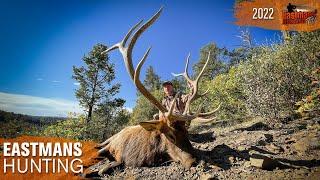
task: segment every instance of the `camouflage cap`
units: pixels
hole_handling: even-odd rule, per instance
[[[164,81],[162,84],[162,86],[169,85],[173,86],[172,82],[170,81]]]

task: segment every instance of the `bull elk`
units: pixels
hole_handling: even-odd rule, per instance
[[[193,154],[193,148],[188,138],[188,134],[185,123],[194,119],[206,120],[210,120],[208,117],[212,115],[217,109],[211,112],[205,113],[201,113],[199,107],[197,112],[190,112],[190,104],[196,99],[206,94],[198,94],[198,82],[208,64],[210,53],[206,62],[201,71],[195,80],[191,80],[187,72],[190,55],[188,56],[184,73],[173,75],[186,77],[190,90],[190,97],[187,101],[185,111],[181,114],[175,114],[173,110],[176,103],[177,94],[168,110],[147,90],[141,82],[139,77],[141,68],[145,61],[149,53],[151,48],[147,50],[135,69],[132,62],[132,51],[137,40],[143,32],[155,22],[162,12],[162,7],[160,10],[150,19],[142,25],[142,20],[131,28],[122,41],[114,45],[102,53],[107,53],[115,49],[119,49],[123,57],[126,69],[138,90],[164,115],[158,120],[153,120],[141,122],[135,126],[130,126],[125,128],[102,143],[98,145],[99,150],[98,155],[99,158],[108,158],[111,162],[94,172],[87,169],[84,174],[88,176],[93,173],[101,175],[105,173],[111,168],[122,165],[134,167],[149,166],[155,165],[160,156],[166,155],[174,161],[179,162],[186,168],[190,168],[195,161]]]

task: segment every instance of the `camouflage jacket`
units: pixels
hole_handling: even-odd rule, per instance
[[[173,112],[177,114],[182,114],[185,108],[186,103],[190,95],[188,94],[181,94],[181,92],[178,96],[177,101],[176,99],[176,104],[174,109]],[[175,95],[177,94],[175,93],[171,96],[165,96],[162,101],[162,105],[167,109],[169,110],[171,104],[173,100]],[[159,114],[161,114],[160,111]]]

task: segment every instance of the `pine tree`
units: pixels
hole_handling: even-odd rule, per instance
[[[150,91],[152,91],[160,89],[161,85],[161,83],[160,76],[156,74],[152,66],[149,66],[146,71],[146,76],[144,82],[145,87]]]
[[[210,53],[210,58],[209,63],[203,74],[202,78],[211,80],[217,75],[226,71],[226,65],[223,61],[225,57],[226,57],[228,53],[227,49],[217,47],[215,43],[211,43],[201,48],[200,53],[200,58],[197,63],[193,66],[194,71],[194,75],[198,75],[202,69],[208,57],[209,51]]]
[[[96,44],[93,48],[89,53],[82,58],[86,66],[77,67],[73,66],[73,74],[72,78],[79,82],[80,84],[79,88],[76,90],[75,94],[80,103],[80,105],[86,109],[87,113],[87,123],[91,121],[92,117],[92,113],[96,110],[98,106],[102,106],[103,104],[107,104],[114,101],[113,96],[119,92],[120,84],[112,84],[112,82],[115,78],[114,64],[109,62],[109,57],[105,54],[100,54],[108,47],[102,44]]]

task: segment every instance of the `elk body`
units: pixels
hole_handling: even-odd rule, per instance
[[[184,121],[169,122],[164,118],[160,118],[162,119],[143,122],[135,126],[130,126],[125,128],[99,145],[98,148],[103,148],[99,150],[97,158],[106,157],[112,162],[99,169],[99,172],[87,171],[85,177],[89,177],[93,174],[97,173],[101,175],[107,172],[111,168],[118,166],[122,164],[131,167],[152,166],[163,161],[163,157],[168,157],[174,161],[179,162],[186,168],[190,168],[195,161],[193,157],[193,148],[188,138],[187,130]]]
[[[130,126],[125,128],[99,145],[98,159],[107,158],[112,162],[94,172],[89,170],[85,171],[85,177],[93,173],[103,174],[111,168],[121,165],[135,167],[155,165],[158,161],[164,157],[168,157],[172,160],[180,163],[186,168],[190,168],[195,161],[193,154],[193,148],[188,138],[188,132],[185,123],[195,119],[200,120],[212,120],[207,118],[216,112],[218,108],[212,112],[200,113],[201,108],[195,113],[190,111],[190,104],[196,99],[207,93],[198,94],[198,82],[209,61],[209,53],[207,61],[199,75],[195,80],[191,80],[187,72],[189,60],[189,54],[184,73],[173,75],[186,77],[190,90],[190,97],[187,102],[185,111],[181,114],[177,114],[173,112],[178,93],[175,97],[168,110],[144,87],[139,78],[141,68],[147,57],[151,48],[148,49],[138,64],[137,68],[133,68],[132,57],[132,51],[136,41],[143,32],[157,20],[161,13],[162,8],[149,20],[141,26],[142,20],[132,28],[129,31],[122,41],[112,46],[103,53],[107,53],[115,49],[119,49],[123,57],[126,68],[135,85],[142,95],[146,97],[161,113],[159,120],[154,120],[141,122],[136,126]]]

